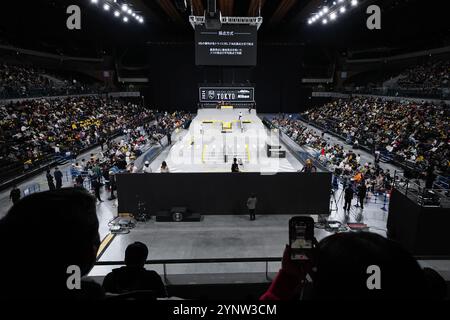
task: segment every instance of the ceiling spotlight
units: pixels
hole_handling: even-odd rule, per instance
[[[352,0],[351,3],[352,6],[357,6],[358,2],[357,0]]]
[[[342,6],[339,11],[342,13],[345,13],[346,9],[344,6]]]
[[[323,12],[321,10],[318,15],[320,17],[324,16],[323,15]]]
[[[136,17],[136,15],[133,11],[132,16],[135,17]]]
[[[98,0],[91,0],[91,3],[95,3],[94,4],[98,3]]]
[[[128,17],[124,17],[123,20],[123,22],[126,22],[124,23],[128,22]]]
[[[327,24],[328,20],[327,22],[327,19],[323,19],[322,22],[323,24]]]
[[[124,3],[121,7],[122,11],[126,12],[128,10],[128,6],[125,4]]]
[[[116,17],[119,17],[120,16],[120,12],[116,10],[114,13],[115,18]]]
[[[110,7],[108,4],[104,4],[103,7],[103,8],[105,11],[109,11]]]
[[[312,19],[309,19],[308,22],[308,24],[312,24],[313,20],[312,22]]]
[[[328,13],[329,10],[328,7],[325,6],[323,9],[323,13]]]
[[[132,10],[130,9],[128,9],[127,13],[130,14],[132,14]]]
[[[144,19],[141,17],[140,16],[139,21],[140,23],[144,23]]]
[[[337,16],[338,15],[334,12],[330,14],[330,20],[335,20]]]

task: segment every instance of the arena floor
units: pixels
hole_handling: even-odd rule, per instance
[[[301,169],[302,165],[291,153],[287,152],[286,158],[269,158],[266,153],[266,141],[279,143],[278,135],[272,133],[264,127],[263,123],[254,110],[249,113],[248,109],[199,109],[197,114],[192,121],[189,130],[183,130],[175,137],[172,145],[168,151],[160,155],[152,164],[152,169],[158,172],[161,161],[166,161],[171,172],[230,172],[233,158],[237,158],[242,172],[294,172]],[[225,125],[230,125],[230,130],[223,131]],[[242,113],[242,122],[239,121],[239,113]],[[228,161],[224,161],[226,155]]]

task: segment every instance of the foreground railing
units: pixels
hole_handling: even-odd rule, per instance
[[[280,257],[257,257],[253,258],[213,258],[191,259],[175,259],[153,260],[146,260],[145,265],[163,265],[163,276],[165,281],[167,282],[167,265],[182,264],[201,264],[224,263],[244,263],[265,262],[265,274],[266,280],[271,281],[269,274],[269,262],[279,262],[283,259]],[[120,266],[125,265],[125,261],[98,261],[94,266]]]
[[[228,263],[244,263],[265,262],[265,278],[268,282],[273,280],[269,277],[269,262],[281,262],[283,258],[279,257],[255,257],[253,258],[212,258],[190,259],[173,259],[151,260],[146,260],[145,265],[163,265],[163,277],[165,282],[168,283],[167,272],[167,265],[184,264],[206,264],[221,263],[219,264]],[[415,256],[415,259],[419,261],[443,261],[450,260],[450,256]],[[125,265],[125,261],[98,261],[94,266],[121,266]]]

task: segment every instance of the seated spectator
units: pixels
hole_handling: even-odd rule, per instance
[[[166,162],[167,161],[163,161],[161,165],[160,172],[163,173],[169,173],[170,171],[168,166]]]
[[[405,165],[413,166],[417,172],[424,172],[430,163],[436,163],[436,169],[438,173],[445,176],[450,174],[450,150],[448,142],[449,111],[444,104],[419,103],[408,101],[395,101],[379,98],[371,98],[353,97],[348,99],[337,99],[318,108],[311,109],[301,115],[304,119],[340,136],[350,144],[358,143],[359,147],[365,147],[371,150],[377,150],[376,162],[378,162],[382,153],[385,158],[390,158]],[[351,175],[353,169],[357,169],[359,165],[357,156],[344,155],[342,146],[329,144],[316,130],[307,128],[301,121],[283,117],[272,119],[272,124],[278,127],[300,145],[310,146],[316,150],[324,150],[318,159],[326,164],[336,164],[344,171]],[[339,161],[344,161],[341,167]]]
[[[425,275],[416,260],[404,249],[400,245],[377,234],[366,232],[356,233],[338,233],[325,238],[319,242],[316,249],[310,256],[310,260],[302,262],[291,261],[289,247],[286,247],[283,257],[282,268],[268,290],[260,299],[265,300],[283,300],[298,299],[302,290],[305,286],[307,273],[313,278],[310,296],[305,299],[322,300],[365,300],[388,299],[423,299],[429,297]],[[369,266],[378,266],[380,271],[380,289],[369,289],[367,283],[372,273],[367,271]]]
[[[103,286],[104,290],[107,292],[120,294],[135,291],[141,291],[143,290],[154,291],[156,297],[167,297],[167,293],[160,276],[154,271],[146,270],[144,266],[148,255],[148,249],[146,245],[140,242],[134,242],[128,246],[125,252],[125,266],[115,269],[104,277]]]
[[[22,199],[11,208],[4,218],[0,220],[0,251],[2,255],[2,262],[0,266],[1,283],[0,298],[14,299],[18,298],[49,299],[103,299],[103,292],[100,286],[92,282],[82,280],[80,289],[68,289],[68,277],[77,273],[68,273],[68,266],[78,266],[81,277],[87,275],[96,261],[96,255],[100,242],[98,230],[99,225],[96,213],[95,199],[82,189],[65,188],[61,189],[32,194]]]

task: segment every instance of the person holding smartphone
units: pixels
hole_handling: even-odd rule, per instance
[[[345,232],[334,234],[323,239],[314,245],[307,255],[307,259],[296,259],[292,245],[286,245],[282,260],[282,266],[269,288],[260,298],[260,300],[296,300],[301,298],[305,300],[361,300],[400,299],[423,299],[432,297],[435,290],[415,258],[399,244],[380,235],[368,232]],[[369,287],[367,283],[374,274],[369,271],[372,266],[377,266],[382,280],[379,288]],[[304,289],[309,281],[311,290],[308,295]]]

